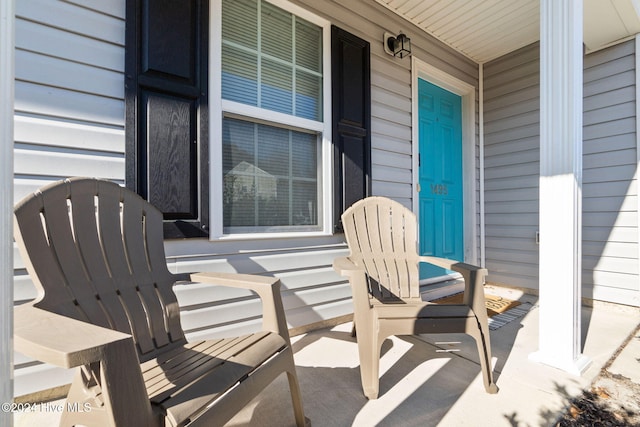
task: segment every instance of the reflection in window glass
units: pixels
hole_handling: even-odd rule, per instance
[[[225,117],[223,121],[223,217],[225,233],[245,233],[261,231],[316,231],[320,229],[319,213],[319,146],[318,135]]]

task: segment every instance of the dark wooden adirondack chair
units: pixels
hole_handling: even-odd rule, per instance
[[[376,399],[379,392],[379,360],[382,342],[391,335],[410,335],[424,333],[465,333],[471,335],[476,341],[486,391],[491,394],[499,391],[492,377],[490,339],[483,287],[486,269],[442,258],[419,256],[417,250],[416,218],[414,214],[397,202],[381,197],[370,197],[357,202],[344,212],[342,220],[350,253],[348,257],[335,259],[334,268],[341,274],[348,277],[352,288],[354,307],[354,319],[359,351],[361,378],[364,394],[370,399]],[[419,289],[419,273],[418,266],[420,262],[426,262],[461,273],[465,282],[463,304],[452,305],[438,304],[422,301]]]
[[[67,399],[60,425],[115,426],[222,426],[282,372],[288,376],[296,423],[299,427],[306,423],[277,279],[258,276],[208,273],[190,275],[186,279],[195,282],[249,288],[261,297],[263,304],[263,331],[239,337],[187,343],[180,322],[179,307],[171,286],[181,278],[168,271],[163,244],[162,213],[136,194],[109,181],[80,178],[54,183],[27,197],[15,207],[15,238],[26,266],[38,290],[35,302],[15,307],[15,349],[36,359],[66,368],[79,367]]]

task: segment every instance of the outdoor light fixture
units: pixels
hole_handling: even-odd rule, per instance
[[[392,33],[384,32],[384,38],[383,43],[385,52],[390,55],[398,57],[403,58],[411,54],[411,42],[409,37],[402,33],[398,34],[398,36],[394,36]]]

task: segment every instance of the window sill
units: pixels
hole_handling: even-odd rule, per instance
[[[254,233],[232,234],[225,234],[217,236],[210,236],[209,240],[214,242],[218,241],[232,241],[255,240],[283,239],[292,238],[307,238],[332,236],[332,233],[323,231],[315,231],[311,232],[294,232]]]

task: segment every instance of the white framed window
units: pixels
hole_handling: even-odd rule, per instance
[[[331,178],[330,23],[285,0],[213,0],[211,7],[210,62],[210,93],[211,239],[273,237],[331,233]]]

